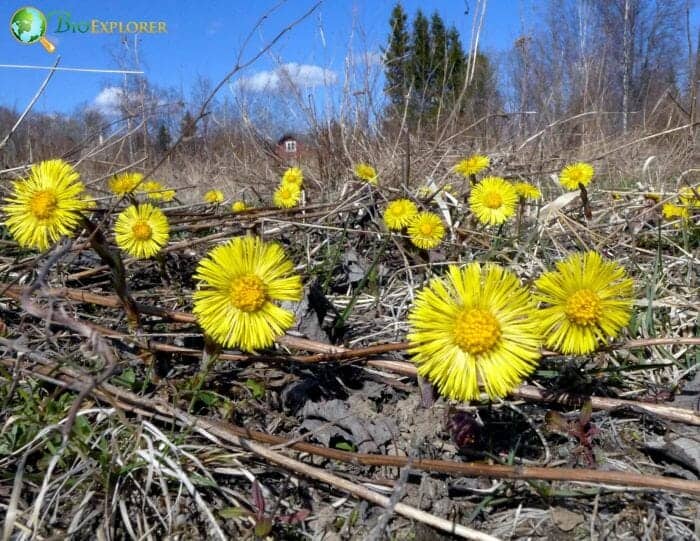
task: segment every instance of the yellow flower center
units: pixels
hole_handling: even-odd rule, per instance
[[[138,220],[132,227],[132,233],[135,239],[139,241],[147,241],[151,239],[153,232],[152,228],[146,221],[142,220]]]
[[[455,341],[462,350],[473,355],[478,355],[490,351],[496,344],[501,335],[500,325],[497,319],[488,311],[476,308],[467,308],[460,311],[456,319],[454,330]]]
[[[496,192],[488,192],[484,198],[484,205],[491,209],[495,209],[501,207],[503,202],[502,196]]]
[[[254,312],[260,309],[265,303],[267,299],[267,288],[260,278],[252,274],[247,274],[235,279],[231,285],[229,293],[231,303],[240,310],[246,312]]]
[[[290,190],[286,188],[282,188],[280,192],[280,197],[283,199],[290,199],[292,195]]]
[[[31,199],[29,203],[30,209],[32,213],[36,218],[41,220],[50,218],[57,207],[58,200],[52,191],[48,190],[43,190],[36,193]]]
[[[422,223],[420,226],[420,233],[425,236],[429,236],[433,235],[434,231],[433,225],[429,223]]]
[[[602,306],[601,301],[596,293],[588,289],[581,289],[572,295],[569,299],[566,304],[565,312],[569,320],[577,324],[585,326],[596,324],[602,314]]]

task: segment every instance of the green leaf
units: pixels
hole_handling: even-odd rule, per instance
[[[221,397],[217,394],[213,392],[209,391],[201,391],[197,393],[197,398],[209,407],[217,405],[221,401]]]
[[[236,519],[244,517],[248,515],[248,512],[243,509],[236,507],[228,507],[218,510],[219,516],[225,519]]]
[[[335,444],[335,448],[341,450],[343,450],[349,452],[357,452],[357,447],[352,443],[343,441]]]
[[[262,538],[267,536],[271,532],[272,528],[272,524],[271,520],[265,517],[259,520],[256,524],[254,529],[254,533],[257,537]]]
[[[118,375],[112,378],[113,382],[117,385],[131,389],[136,382],[136,375],[133,369],[129,368]]]
[[[264,384],[258,381],[251,379],[247,379],[245,383],[246,387],[250,390],[252,394],[255,399],[262,399],[265,395],[265,388]]]

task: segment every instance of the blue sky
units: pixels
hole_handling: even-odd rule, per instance
[[[151,83],[161,88],[171,88],[187,97],[198,78],[205,77],[215,84],[231,68],[245,38],[259,17],[279,3],[266,1],[219,0],[195,2],[127,0],[95,3],[73,0],[37,1],[32,4],[49,16],[47,37],[56,44],[62,67],[112,69],[121,67],[115,58],[123,52],[119,35],[58,32],[56,12],[68,12],[73,22],[97,19],[105,21],[164,21],[167,25],[167,34],[143,34],[139,46],[140,67]],[[340,83],[347,51],[377,53],[387,39],[389,14],[396,0],[325,0],[311,16],[293,29],[265,56],[240,75],[251,85],[270,82],[271,71],[280,63],[290,63],[290,71],[313,80],[330,76]],[[67,112],[108,101],[109,97],[102,90],[122,84],[123,76],[94,73],[59,72],[55,74],[47,90],[37,104],[36,110]],[[535,0],[490,0],[488,4],[481,40],[482,47],[491,53],[506,50],[520,33],[523,24],[533,25],[532,6]],[[22,110],[46,75],[46,71],[0,68],[0,104]],[[406,0],[402,2],[410,15],[420,6],[427,14],[438,10],[447,24],[457,26],[467,49],[476,2],[472,0]],[[251,40],[244,58],[248,58],[279,31],[314,5],[312,0],[289,0],[273,13]],[[55,59],[38,44],[26,45],[19,43],[7,32],[0,32],[0,64],[51,65]],[[8,21],[15,9],[28,4],[21,0],[7,2],[0,2],[0,21]],[[133,54],[126,65],[133,68]],[[698,21],[696,8],[693,23]]]
[[[74,32],[56,32],[58,24],[57,12],[69,12],[72,21],[79,22],[94,19],[105,21],[166,21],[168,34],[142,35],[139,52],[141,66],[150,82],[162,88],[172,88],[188,97],[193,83],[201,76],[216,82],[231,68],[244,39],[260,16],[278,3],[264,0],[252,2],[214,0],[201,2],[143,1],[130,0],[106,3],[90,3],[73,0],[37,1],[32,4],[49,17],[47,36],[56,46],[63,67],[112,69],[120,67],[113,57],[120,53],[120,36]],[[274,47],[272,55],[266,55],[240,75],[254,79],[262,71],[273,69],[278,62],[299,64],[303,73],[318,76],[324,72],[311,70],[312,66],[342,75],[346,53],[351,47],[358,55],[365,51],[377,53],[387,38],[389,15],[395,0],[326,0],[311,16],[292,30]],[[68,112],[94,102],[104,87],[120,85],[123,76],[92,73],[59,72],[54,75],[49,87],[36,106],[36,110]],[[518,33],[519,23],[518,2],[492,1],[486,16],[483,44],[486,48],[505,49]],[[0,68],[0,104],[21,110],[30,99],[46,75],[46,71]],[[246,57],[258,51],[260,46],[315,4],[311,0],[290,0],[273,13],[251,40]],[[55,58],[44,51],[40,44],[22,45],[7,32],[0,32],[0,64],[52,65]],[[472,14],[464,15],[468,5],[462,0],[440,0],[426,1],[409,0],[402,3],[410,15],[420,6],[426,12],[439,11],[448,24],[455,24],[466,41],[470,33]],[[0,3],[0,21],[8,21],[17,8],[28,4],[20,0]],[[474,1],[467,2],[473,10]]]

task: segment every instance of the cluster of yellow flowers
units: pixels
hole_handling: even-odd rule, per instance
[[[679,227],[686,227],[690,222],[691,213],[696,209],[700,209],[700,185],[694,188],[690,186],[683,186],[678,193],[678,204],[670,203],[665,203],[662,207],[662,214],[665,219],[671,221],[681,219],[676,225]]]
[[[204,201],[209,204],[216,205],[223,203],[225,197],[222,191],[217,189],[207,191],[204,195]],[[234,213],[238,213],[249,209],[244,200],[235,200],[231,205],[231,211]]]
[[[449,265],[446,277],[433,278],[419,291],[408,316],[410,351],[421,375],[437,385],[443,395],[460,400],[476,399],[482,387],[491,398],[506,395],[535,370],[543,345],[565,354],[586,355],[621,332],[631,318],[633,283],[622,266],[592,251],[570,255],[534,281],[534,291],[524,287],[515,273],[496,264],[474,262],[462,267]],[[213,248],[200,262],[194,276],[200,283],[193,295],[194,313],[204,332],[222,346],[252,351],[267,347],[294,324],[294,313],[277,305],[276,301],[299,301],[302,297],[302,281],[280,244],[245,235]],[[68,164],[58,159],[33,165],[28,178],[14,183],[14,189],[3,209],[7,217],[5,224],[20,245],[45,250],[63,235],[73,235],[94,203],[86,197],[77,172]],[[116,218],[114,230],[117,246],[138,259],[155,256],[169,241],[169,225],[165,212],[150,203],[127,206]],[[533,198],[540,195],[532,185],[512,184],[499,177],[487,177],[474,187],[469,201],[475,216],[485,224],[500,224],[512,214],[517,198]],[[390,202],[384,214],[384,222],[392,231],[406,228],[413,243],[426,250],[438,246],[446,230],[438,214],[420,211],[411,200],[401,199]],[[298,196],[304,178],[300,169],[292,167],[285,172],[279,190],[286,189]],[[109,183],[114,190],[125,190],[138,174],[124,174]],[[692,189],[679,194],[689,206],[698,207],[698,196]],[[288,198],[279,195],[280,207]],[[245,209],[245,203],[239,200],[239,211]]]
[[[541,199],[541,191],[535,186],[526,182],[512,183],[500,177],[489,176],[482,179],[473,187],[469,199],[469,206],[475,217],[482,223],[488,225],[500,225],[514,215],[519,201]],[[383,214],[383,221],[389,230],[400,231],[406,228],[410,239],[414,245],[424,249],[432,249],[439,245],[445,234],[445,225],[438,214],[431,212],[419,212],[416,204],[404,198],[390,201]],[[490,161],[486,156],[476,155],[458,162],[452,169],[470,179],[489,165]],[[419,194],[429,195],[432,191],[427,186],[419,189]]]
[[[513,272],[498,265],[473,263],[463,267],[449,265],[446,278],[433,278],[417,295],[408,317],[410,351],[420,374],[437,385],[441,393],[453,399],[468,400],[477,398],[482,387],[490,397],[504,397],[534,371],[544,345],[566,354],[588,354],[611,337],[615,337],[629,321],[631,315],[633,282],[619,264],[604,259],[596,252],[574,253],[536,280],[534,294],[525,288]],[[302,282],[279,244],[250,236],[236,238],[214,249],[200,262],[195,275],[201,286],[194,294],[194,312],[205,332],[224,347],[237,347],[249,351],[266,347],[293,325],[294,314],[277,306],[274,301],[298,301],[302,295]]]
[[[432,212],[419,212],[416,204],[407,199],[399,199],[390,202],[384,212],[383,220],[388,229],[398,231],[408,228],[409,238],[414,245],[423,249],[431,249],[438,246],[445,234],[445,227],[440,217]]]
[[[143,173],[135,172],[125,172],[113,176],[108,182],[108,186],[111,192],[118,196],[125,196],[140,193],[144,193],[149,200],[156,201],[170,202],[175,198],[176,194],[175,190],[167,188],[157,181],[144,181]]]
[[[585,354],[593,352],[601,342],[618,335],[631,317],[633,283],[621,266],[614,262],[604,260],[597,252],[575,253],[557,264],[556,270],[547,272],[535,281],[535,291],[532,295],[520,282],[514,273],[495,264],[471,263],[465,267],[449,266],[446,278],[433,278],[418,294],[408,317],[411,331],[408,336],[411,353],[421,375],[437,385],[441,393],[451,398],[465,400],[479,398],[479,383],[490,397],[504,397],[535,369],[542,344],[566,354]]]
[[[296,167],[291,167],[286,170],[282,177],[280,184],[273,195],[273,203],[278,208],[292,208],[298,205],[301,198],[303,183],[303,174],[300,168]]]

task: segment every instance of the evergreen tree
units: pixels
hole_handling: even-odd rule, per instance
[[[461,108],[462,104],[456,103],[460,96],[466,76],[466,58],[457,29],[453,25],[447,33],[446,38],[447,59],[446,62],[447,81],[445,94],[451,105],[455,105]]]
[[[409,86],[408,75],[409,35],[407,27],[407,16],[401,4],[397,2],[392,11],[390,21],[391,32],[387,49],[383,50],[384,55],[386,84],[385,91],[392,106],[402,109]]]
[[[158,151],[162,153],[166,152],[170,147],[171,141],[171,137],[168,129],[165,124],[161,124],[158,131],[157,140],[157,145]]]
[[[429,24],[428,20],[419,8],[416,14],[413,24],[413,29],[410,48],[410,75],[413,88],[411,103],[412,107],[412,112],[421,118],[429,106],[429,98],[428,94],[431,81],[431,67],[432,63]]]
[[[426,93],[430,101],[428,109],[431,115],[437,114],[441,102],[445,100],[449,86],[450,70],[447,43],[447,35],[445,25],[442,19],[438,13],[435,11],[431,17],[430,26],[430,37],[431,55],[430,82],[428,87]]]
[[[404,105],[408,105],[408,119],[410,124],[435,120],[440,112],[440,119],[455,108],[460,117],[468,113],[474,116],[485,114],[491,98],[496,95],[491,65],[487,57],[480,53],[476,54],[473,80],[462,95],[467,74],[467,60],[457,29],[453,26],[448,29],[437,11],[428,20],[421,10],[417,11],[412,23],[410,36],[406,28],[407,15],[399,2],[393,9],[390,21],[392,30],[385,53],[386,94],[392,107],[391,116],[401,112]],[[408,102],[404,101],[408,93]]]

